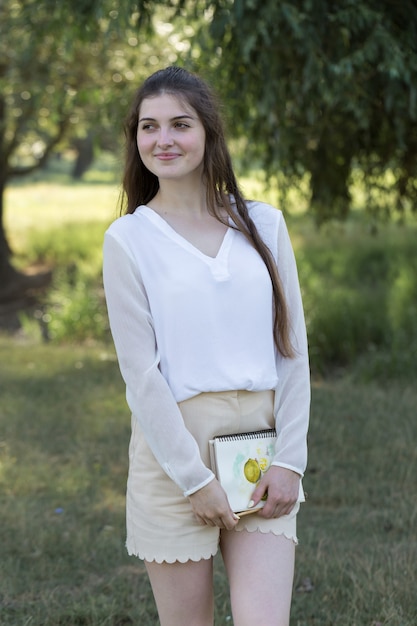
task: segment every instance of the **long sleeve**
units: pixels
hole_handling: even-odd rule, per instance
[[[275,413],[278,437],[276,449],[276,454],[273,464],[287,468],[303,475],[307,462],[307,433],[309,420],[310,402],[310,376],[307,339],[303,309],[295,258],[285,221],[281,218],[278,231],[277,263],[287,302],[290,319],[292,344],[296,353],[295,358],[285,358],[277,354],[277,365],[278,381],[275,397]]]
[[[182,490],[185,496],[190,495],[210,482],[215,475],[202,462],[197,443],[185,426],[179,409],[170,389],[159,368],[159,357],[148,300],[139,269],[133,258],[121,240],[112,234],[106,233],[103,250],[103,278],[110,325],[123,378],[126,384],[126,398],[133,415],[137,418],[149,446],[163,469]]]

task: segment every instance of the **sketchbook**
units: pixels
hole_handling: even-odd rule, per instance
[[[219,436],[209,441],[211,465],[214,473],[227,494],[231,508],[237,514],[244,512],[254,512],[264,506],[263,500],[253,509],[248,509],[248,504],[252,497],[253,492],[263,475],[269,468],[275,455],[276,429],[267,429],[259,431]]]

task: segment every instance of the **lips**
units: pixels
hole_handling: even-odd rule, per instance
[[[155,154],[155,157],[160,160],[165,161],[173,160],[179,156],[179,154],[175,153],[157,153],[159,154]]]

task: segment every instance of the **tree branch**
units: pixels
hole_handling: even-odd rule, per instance
[[[9,167],[8,174],[13,177],[19,177],[24,176],[42,167],[47,161],[51,153],[56,146],[62,139],[67,129],[69,122],[69,118],[65,117],[60,121],[57,132],[54,137],[51,137],[41,157],[32,165],[24,167]]]

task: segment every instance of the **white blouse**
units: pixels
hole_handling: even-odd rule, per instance
[[[125,381],[127,401],[133,414],[139,421],[149,446],[165,471],[180,487],[187,497],[213,480],[213,473],[202,462],[196,442],[184,425],[177,403],[203,392],[242,389],[253,391],[275,389],[275,414],[278,437],[274,464],[291,469],[302,475],[306,464],[306,436],[308,424],[310,393],[306,332],[295,261],[286,226],[281,211],[262,203],[249,203],[249,210],[260,234],[271,250],[276,260],[290,311],[293,344],[298,355],[293,359],[283,358],[275,351],[272,332],[273,316],[271,281],[265,265],[258,254],[239,231],[230,226],[215,258],[205,255],[179,234],[161,216],[145,205],[115,221],[106,232],[104,244],[103,275],[110,323],[122,375]]]

